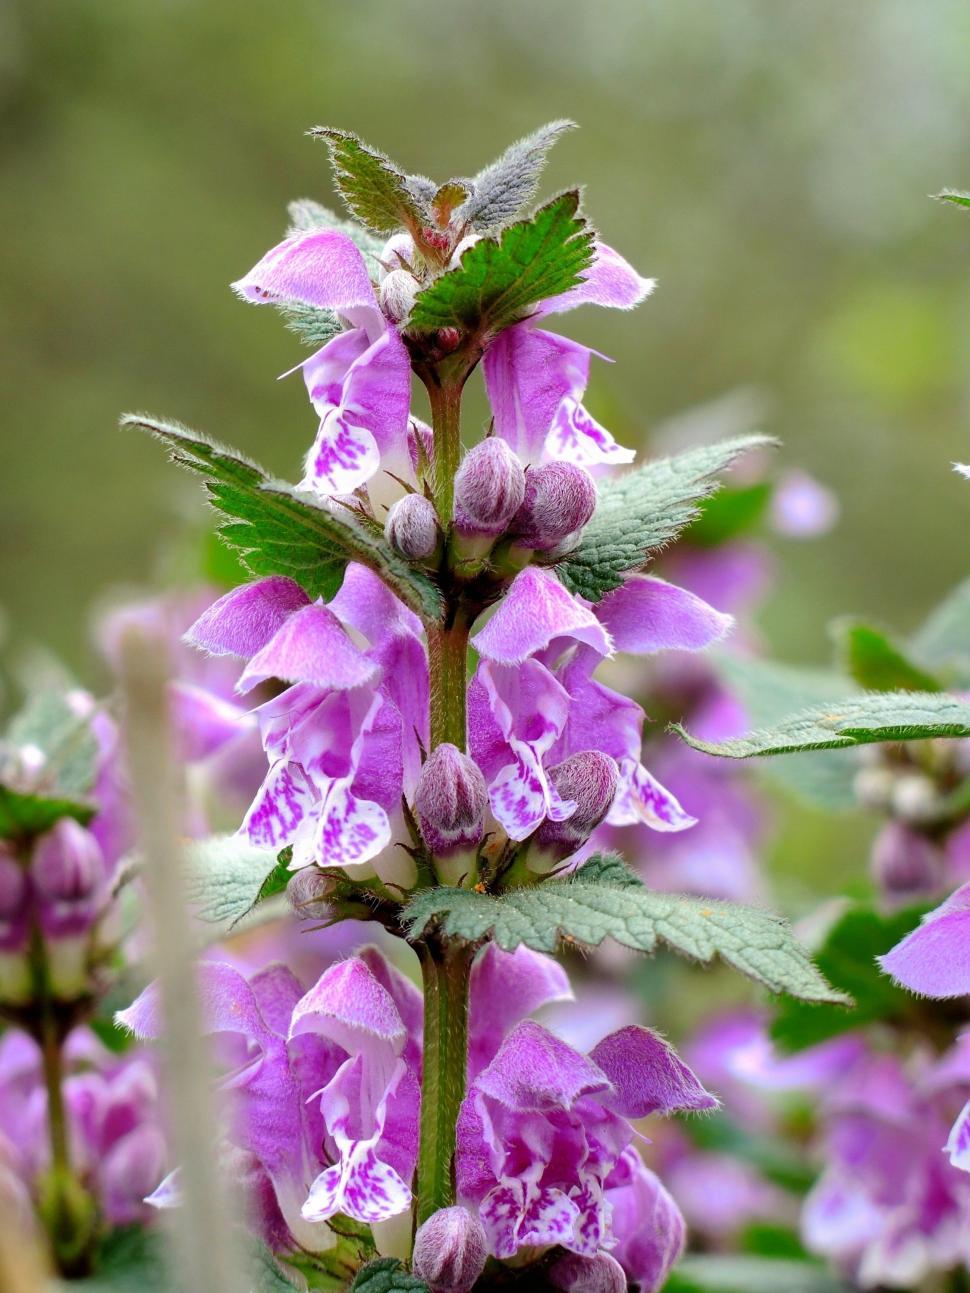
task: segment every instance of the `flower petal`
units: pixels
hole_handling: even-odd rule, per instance
[[[595,259],[579,285],[567,292],[547,299],[539,305],[538,314],[542,316],[566,311],[587,303],[611,308],[630,309],[641,303],[654,290],[655,280],[641,277],[627,261],[608,245],[598,242],[595,247]]]
[[[606,1036],[590,1053],[590,1058],[610,1080],[616,1093],[600,1097],[607,1107],[629,1118],[642,1118],[655,1113],[718,1108],[718,1100],[704,1089],[694,1073],[677,1055],[673,1048],[657,1034],[643,1027],[632,1025]]]
[[[326,1169],[314,1182],[302,1211],[303,1218],[309,1221],[322,1221],[339,1212],[365,1224],[371,1224],[386,1220],[407,1210],[411,1203],[411,1191],[391,1166],[380,1160],[373,1145],[363,1141],[354,1147],[347,1159]]]
[[[970,1172],[970,1101],[963,1108],[952,1128],[945,1147],[946,1152],[952,1165],[961,1170]]]
[[[469,1027],[470,1049],[470,1070],[472,1078],[493,1058],[505,1036],[513,1025],[548,1003],[572,1001],[573,996],[565,970],[553,959],[521,945],[512,952],[503,951],[496,943],[488,943],[475,962],[471,973]]]
[[[482,364],[489,402],[495,421],[495,431],[527,466],[541,459],[548,434],[563,400],[569,395],[580,399],[587,385],[591,350],[564,337],[525,325],[517,325],[502,332],[488,347]]]
[[[552,573],[530,566],[517,575],[503,600],[487,623],[471,640],[480,655],[494,662],[511,665],[520,664],[558,638],[569,638],[588,645],[604,657],[613,653],[610,636],[595,615],[568,592]]]
[[[587,468],[628,464],[636,458],[636,451],[620,445],[608,430],[598,423],[578,399],[567,397],[561,402],[544,443],[545,454],[552,459],[570,462]]]
[[[300,766],[290,761],[281,760],[271,766],[240,827],[240,834],[246,835],[252,843],[278,849],[292,842],[298,829],[315,808],[319,798]]]
[[[615,825],[642,823],[658,831],[669,832],[682,831],[695,825],[697,820],[683,809],[676,797],[668,790],[641,764],[632,759],[619,760],[620,784],[607,821]]]
[[[183,636],[185,641],[213,655],[236,655],[248,659],[264,647],[294,612],[309,604],[310,599],[297,582],[281,576],[274,576],[239,586],[220,598],[201,615]]]
[[[687,590],[654,577],[643,575],[630,575],[620,587],[607,594],[596,607],[597,614],[608,629],[616,650],[639,653],[650,653],[664,649],[699,650],[724,637],[733,624],[733,617],[721,613]]]
[[[923,922],[886,955],[878,958],[884,970],[899,982],[914,992],[933,997],[944,998],[970,994],[970,882],[960,887],[940,906],[924,918]]]
[[[376,681],[380,670],[351,641],[336,616],[322,604],[311,604],[291,615],[273,637],[250,661],[237,685],[237,690],[244,692],[273,677],[288,682],[307,682],[326,689],[346,690]]]
[[[320,424],[317,435],[305,461],[301,487],[310,490],[317,490],[327,495],[348,495],[368,481],[379,470],[381,458],[376,439],[367,427],[357,424],[356,415],[335,408],[328,411]]]
[[[388,1046],[395,1054],[400,1053],[406,1039],[405,1027],[392,998],[360,958],[354,957],[330,967],[294,1007],[289,1037],[309,1032],[318,1033],[334,1041],[351,1055],[356,1055],[376,1042]]]
[[[583,1095],[610,1090],[609,1079],[595,1063],[537,1024],[528,1020],[520,1023],[506,1037],[494,1059],[476,1079],[475,1088],[511,1110],[546,1112],[555,1109],[569,1109]]]
[[[386,811],[377,803],[355,796],[346,782],[334,782],[323,801],[316,833],[319,860],[322,865],[348,869],[362,866],[377,856],[391,841],[391,825]]]

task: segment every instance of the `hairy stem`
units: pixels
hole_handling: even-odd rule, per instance
[[[460,436],[463,378],[437,381],[430,376],[426,383],[431,411],[433,435],[433,490],[434,500],[442,525],[446,527],[452,519],[454,496],[454,479],[459,466],[461,449]]]
[[[430,626],[428,630],[430,681],[430,732],[432,749],[445,741],[464,751],[466,738],[466,678],[469,626],[460,618],[448,626]]]
[[[418,1170],[418,1197],[417,1224],[421,1223],[439,1209],[454,1203],[454,1159],[458,1113],[465,1093],[467,1053],[468,985],[475,949],[459,943],[439,943],[434,940],[417,945],[422,968],[424,993],[424,1050]]]

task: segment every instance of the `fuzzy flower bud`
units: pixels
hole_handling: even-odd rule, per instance
[[[449,861],[449,882],[456,883],[472,861],[484,834],[484,820],[489,801],[484,776],[476,764],[453,745],[445,742],[434,749],[422,767],[414,797],[414,809],[423,838],[429,850],[436,859]]]
[[[99,844],[93,835],[71,818],[63,818],[38,840],[34,852],[30,872],[38,903],[40,922],[45,934],[55,938],[73,935],[87,930],[96,918],[102,905],[105,876],[105,864]]]
[[[420,493],[410,493],[396,501],[388,513],[385,524],[385,536],[390,545],[409,561],[425,561],[433,556],[441,536],[437,514],[432,503]]]
[[[607,815],[614,799],[619,779],[618,764],[609,756],[597,750],[587,750],[575,754],[547,771],[549,779],[562,800],[576,803],[575,811],[564,821],[545,820],[536,832],[529,846],[528,863],[530,870],[545,872],[578,850]]]
[[[932,819],[939,805],[939,795],[932,779],[919,771],[900,775],[896,780],[892,791],[891,804],[893,812],[902,821],[912,824],[924,823]]]
[[[469,1293],[484,1269],[487,1257],[487,1240],[481,1221],[463,1207],[454,1206],[437,1211],[418,1228],[415,1238],[412,1262],[413,1272],[427,1284],[432,1293]]]
[[[286,888],[286,899],[297,916],[301,918],[324,919],[333,914],[331,900],[335,895],[338,885],[337,879],[333,876],[325,873],[315,866],[306,866],[295,872],[288,882]]]
[[[565,1293],[626,1293],[627,1279],[622,1267],[611,1255],[603,1252],[591,1257],[569,1252],[555,1263],[549,1273],[549,1279],[553,1288],[561,1290]]]
[[[455,477],[455,527],[461,534],[482,534],[497,536],[504,531],[521,506],[525,495],[526,475],[520,461],[504,440],[497,437],[489,437],[472,448],[465,456]]]
[[[894,904],[903,904],[937,892],[944,877],[944,860],[938,847],[926,836],[898,822],[889,822],[880,831],[872,850],[870,868],[873,879],[881,892]]]
[[[400,322],[409,316],[418,291],[418,285],[413,275],[404,269],[393,269],[382,280],[379,287],[379,299],[380,307],[384,315],[393,322]]]
[[[547,553],[559,547],[568,539],[578,534],[590,519],[596,506],[597,493],[594,479],[585,469],[570,463],[558,461],[530,469],[526,476],[524,499],[511,527],[519,546]]]

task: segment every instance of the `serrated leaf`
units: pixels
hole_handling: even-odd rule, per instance
[[[217,939],[227,934],[264,899],[281,890],[277,886],[279,865],[275,850],[254,845],[238,835],[223,835],[190,842],[185,849],[186,895],[195,915],[206,924],[213,926],[212,938]]]
[[[358,1272],[347,1293],[427,1293],[429,1287],[419,1278],[407,1272],[399,1260],[391,1257],[384,1257],[369,1263]]]
[[[268,477],[260,467],[231,449],[177,424],[129,414],[121,423],[147,431],[167,445],[174,461],[204,476],[211,504],[231,520],[218,529],[224,540],[239,550],[246,568],[255,576],[284,575],[300,583],[311,597],[331,598],[339,588],[348,559],[356,561],[375,571],[405,604],[428,621],[440,617],[442,597],[433,581],[394,552],[380,534],[360,523],[347,508],[338,515],[321,502],[290,485]]]
[[[702,1255],[687,1257],[674,1269],[664,1286],[665,1293],[779,1293],[780,1289],[787,1293],[850,1293],[850,1286],[821,1266],[807,1261],[797,1261],[734,1255]]]
[[[469,189],[463,181],[451,180],[435,189],[430,200],[431,212],[438,227],[443,229],[447,228],[455,209],[469,197]]]
[[[429,213],[424,210],[409,186],[406,175],[383,154],[367,145],[354,134],[329,127],[316,127],[309,132],[313,137],[324,139],[329,149],[336,185],[351,214],[376,233],[388,235],[405,228],[416,238],[430,220]]]
[[[932,668],[945,668],[956,685],[970,685],[970,578],[957,586],[929,616],[910,642],[910,650],[917,660]]]
[[[618,887],[642,887],[641,881],[617,852],[595,853],[574,873],[573,880],[585,883],[606,884]]]
[[[668,544],[699,515],[699,504],[719,487],[716,477],[747,451],[776,444],[772,438],[752,434],[702,446],[668,458],[654,460],[637,469],[600,483],[596,511],[584,530],[580,544],[557,568],[557,574],[570,591],[596,602],[622,583],[624,575],[643,567],[652,553]]]
[[[579,213],[579,193],[573,190],[555,198],[526,219],[507,226],[497,237],[484,237],[465,251],[457,267],[439,276],[417,296],[407,327],[416,331],[455,327],[479,337],[494,333],[524,318],[536,303],[577,286],[593,259],[593,232]]]
[[[495,161],[478,173],[468,184],[470,195],[460,214],[476,231],[485,232],[495,229],[512,219],[535,195],[549,150],[563,133],[576,127],[570,120],[557,120],[547,124],[512,145]]]
[[[692,736],[677,723],[671,728],[693,748],[706,753],[737,759],[802,751],[850,748],[858,745],[942,738],[965,738],[970,736],[970,703],[944,693],[900,692],[866,692],[795,714],[771,727],[753,731],[745,736],[718,742],[702,741]]]
[[[308,346],[318,350],[344,330],[336,311],[299,304],[286,304],[277,306],[278,311],[282,317],[286,327]]]
[[[899,690],[936,692],[941,690],[939,682],[930,674],[919,668],[887,634],[875,627],[859,620],[845,619],[834,622],[832,628],[840,658],[847,672],[858,685],[867,689],[881,691]]]
[[[946,189],[935,195],[936,200],[949,203],[966,208],[970,208],[970,193],[963,191],[952,189]]]
[[[448,886],[422,891],[414,896],[401,917],[412,938],[418,935],[434,920],[446,934],[474,942],[490,936],[508,951],[522,944],[539,951],[554,952],[563,941],[594,947],[609,937],[625,946],[648,953],[661,944],[700,963],[720,958],[774,992],[785,992],[806,1000],[848,1003],[848,999],[825,982],[795,938],[789,924],[781,917],[760,909],[647,890],[642,884],[630,885],[625,877],[618,883],[587,878],[582,869],[572,878],[510,891],[498,896]]]
[[[842,914],[828,932],[821,946],[815,951],[815,961],[831,983],[851,995],[856,1008],[851,1012],[829,1006],[808,1007],[796,1000],[784,1000],[778,1005],[771,1027],[771,1037],[785,1050],[798,1051],[871,1023],[904,1019],[913,1009],[913,997],[881,971],[875,958],[885,954],[918,925],[926,906],[884,914],[865,904],[859,904]]]

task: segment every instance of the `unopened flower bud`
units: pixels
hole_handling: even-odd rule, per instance
[[[856,801],[863,807],[870,810],[885,810],[890,804],[896,777],[892,769],[882,763],[861,767],[853,779],[853,790]]]
[[[380,263],[388,273],[400,268],[413,268],[415,262],[416,250],[412,237],[408,233],[400,232],[391,236],[382,248],[379,258]]]
[[[432,1293],[469,1293],[484,1270],[487,1257],[487,1240],[481,1221],[462,1206],[454,1206],[439,1210],[418,1228],[415,1238],[412,1261],[413,1272],[427,1284]]]
[[[312,865],[296,871],[286,885],[286,900],[299,918],[325,919],[334,913],[330,901],[336,893],[338,882],[335,876],[326,873]]]
[[[614,759],[600,751],[589,750],[576,753],[547,771],[548,778],[561,800],[576,803],[575,811],[562,822],[547,818],[537,830],[528,848],[527,861],[530,870],[545,872],[577,851],[607,815],[614,799],[619,779],[619,771]]]
[[[445,742],[435,748],[424,763],[418,780],[414,798],[414,809],[425,844],[437,862],[447,862],[448,883],[457,883],[474,864],[475,855],[484,833],[484,820],[489,801],[485,779],[477,764],[451,744]]]
[[[517,545],[537,551],[551,552],[584,527],[595,510],[597,494],[594,478],[583,468],[567,462],[553,462],[531,469],[526,476],[524,499],[511,527]]]
[[[551,1287],[570,1293],[626,1293],[627,1279],[622,1267],[611,1255],[602,1252],[590,1257],[568,1252],[554,1264],[549,1273]]]
[[[520,461],[504,440],[493,435],[473,447],[465,456],[455,477],[455,528],[460,534],[497,536],[505,530],[522,505],[526,488],[526,475]]]
[[[874,844],[871,856],[870,869],[874,881],[885,897],[895,904],[903,904],[935,893],[940,889],[944,876],[944,860],[941,852],[935,843],[926,836],[899,822],[891,821],[882,828]]]
[[[410,561],[426,561],[432,557],[438,545],[441,534],[436,511],[432,503],[420,493],[410,493],[397,500],[388,513],[385,524],[385,537],[393,548]]]
[[[41,926],[46,935],[56,938],[79,933],[88,929],[99,913],[104,898],[105,864],[99,844],[93,835],[71,818],[63,818],[39,839],[35,847],[30,873],[37,899]]]
[[[382,280],[379,287],[379,303],[383,314],[393,322],[400,322],[409,316],[418,291],[418,283],[411,273],[404,269],[393,269]]]
[[[449,326],[435,330],[435,349],[443,356],[451,354],[458,348],[462,338],[462,333],[457,327]]]
[[[939,796],[936,786],[931,778],[922,773],[912,772],[897,777],[892,791],[891,804],[893,814],[903,821],[912,824],[918,824],[933,820],[939,805]]]

